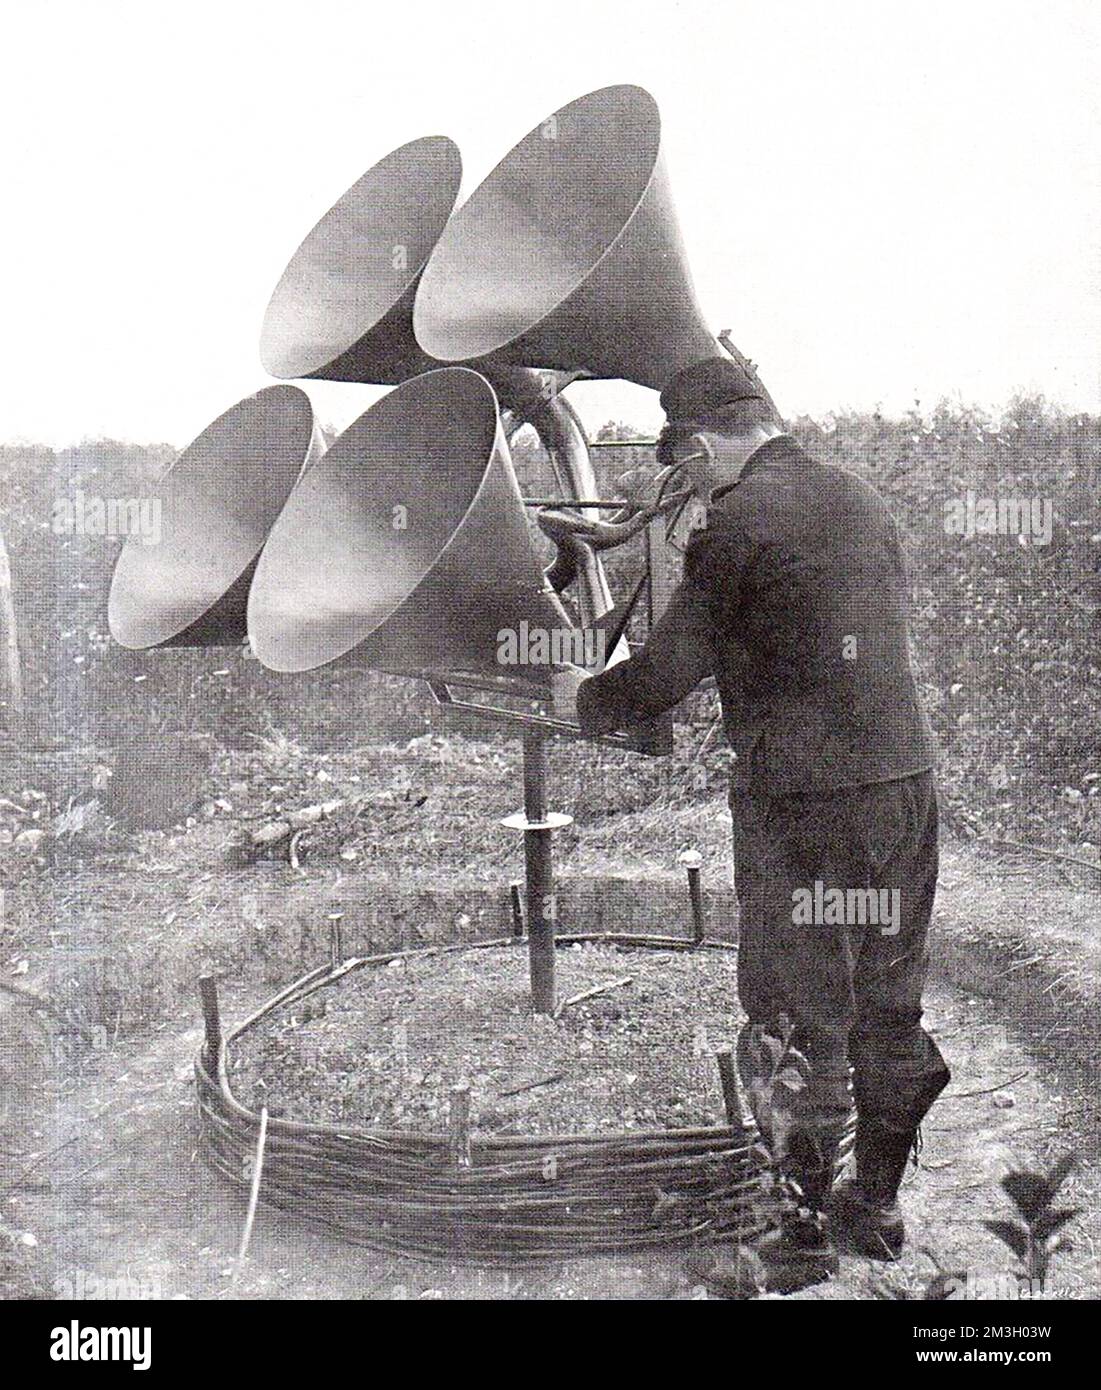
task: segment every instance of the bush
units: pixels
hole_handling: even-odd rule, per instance
[[[949,820],[958,830],[1101,843],[1101,423],[1096,417],[1065,415],[1038,397],[1019,397],[996,420],[977,410],[943,402],[927,415],[916,408],[902,421],[851,413],[793,423],[793,432],[816,456],[861,474],[882,491],[900,522],[912,570],[914,595],[913,640],[917,670],[944,755],[941,781]],[[210,733],[224,744],[238,746],[278,729],[313,747],[406,740],[426,731],[432,700],[416,684],[339,666],[292,679],[267,672],[242,649],[168,650],[152,656],[116,648],[106,631],[106,597],[118,542],[98,536],[56,535],[51,524],[55,499],[81,488],[87,495],[145,495],[173,453],[167,446],[144,447],[101,440],[58,452],[30,446],[0,447],[0,494],[9,500],[4,530],[11,557],[33,742],[58,747],[114,745],[169,729]],[[579,809],[593,812],[711,797],[724,786],[728,771],[714,693],[703,691],[685,702],[678,758],[669,764],[593,750],[575,789]],[[959,537],[944,530],[945,503],[971,490],[980,496],[1040,497],[1051,502],[1054,524],[1050,545],[1022,547],[1014,536]],[[647,446],[595,450],[601,488],[609,496],[618,473],[653,456]],[[524,487],[547,487],[545,459],[523,435],[516,443],[518,473]],[[622,595],[640,571],[641,545],[608,555],[613,591]],[[624,426],[608,425],[603,437],[624,437]],[[664,563],[675,573],[679,557],[669,550]]]

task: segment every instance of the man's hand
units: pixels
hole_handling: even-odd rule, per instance
[[[551,680],[553,708],[555,717],[574,723],[578,722],[577,709],[577,694],[582,684],[591,677],[591,673],[578,666],[568,665],[555,669]]]

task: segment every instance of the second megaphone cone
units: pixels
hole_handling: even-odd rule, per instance
[[[542,629],[569,628],[569,618],[544,581],[500,424],[496,395],[483,377],[467,369],[442,369],[411,379],[363,414],[301,480],[268,539],[253,581],[247,614],[254,652],[265,665],[282,672],[305,671],[342,658],[392,672],[549,684],[551,667],[504,665],[498,660],[502,636],[524,624]]]
[[[412,329],[413,300],[420,273],[454,207],[460,186],[461,160],[457,146],[444,136],[433,136],[410,142],[386,156],[349,188],[306,237],[287,266],[271,298],[264,319],[260,351],[264,368],[277,377],[309,377],[345,381],[393,384],[434,365],[417,346]]]
[[[624,85],[597,90],[569,104],[540,124],[506,156],[448,223],[423,273],[414,306],[414,328],[422,350],[447,362],[510,363],[628,379],[660,390],[679,369],[720,353],[697,304],[673,208],[661,150],[661,122],[655,100],[640,87]]]

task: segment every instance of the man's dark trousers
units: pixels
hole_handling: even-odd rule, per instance
[[[795,1027],[790,1042],[812,1064],[807,1087],[794,1101],[795,1121],[786,1164],[816,1208],[828,1191],[837,1147],[850,1113],[849,1070],[858,1119],[858,1148],[875,1149],[885,1135],[907,1147],[926,1112],[950,1078],[937,1046],[921,1025],[928,934],[938,867],[936,795],[932,773],[924,772],[888,782],[848,788],[829,794],[762,795],[744,790],[731,793],[736,887],[739,903],[739,996],[749,1019],[739,1043],[739,1058],[747,1088],[753,1081],[752,1032],[777,1036],[782,1015]],[[869,895],[861,895],[862,908],[849,891],[881,889],[870,912]],[[755,1117],[767,1138],[773,1139],[768,1113]]]
[[[873,1197],[891,1203],[916,1127],[949,1075],[936,1048],[920,1026],[926,939],[936,880],[935,740],[920,702],[909,649],[909,586],[901,534],[882,497],[865,480],[809,457],[788,435],[770,439],[750,457],[737,482],[713,497],[706,528],[694,535],[686,551],[684,577],[642,650],[582,684],[577,700],[581,729],[593,735],[627,727],[671,709],[706,676],[714,675],[732,750],[736,885],[741,905],[741,1001],[755,1029],[776,1028],[783,1012],[800,1027],[794,1042],[813,1066],[792,1139],[791,1174],[809,1196],[825,1199],[828,1139],[847,1118],[849,1062],[858,1112],[857,1175],[875,1177]],[[897,934],[875,925],[797,924],[793,893],[896,889],[900,898]]]

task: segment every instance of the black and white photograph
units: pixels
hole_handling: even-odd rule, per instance
[[[1064,1321],[1101,1293],[1101,9],[1089,1],[560,0],[557,4],[3,0],[0,281],[0,1317],[33,1366],[96,1361],[170,1374],[212,1338],[174,1304],[223,1303],[214,1323],[260,1350],[350,1302],[742,1302],[740,1348],[795,1367],[819,1327],[884,1337],[881,1365],[1061,1363]]]

